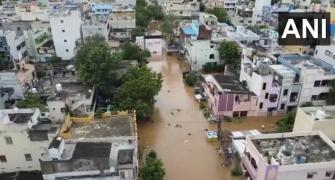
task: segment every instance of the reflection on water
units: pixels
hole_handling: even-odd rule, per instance
[[[148,145],[150,149],[156,150],[164,164],[166,173],[165,180],[226,180],[233,179],[230,175],[230,169],[221,166],[221,161],[218,155],[216,145],[208,143],[205,138],[204,129],[208,129],[217,130],[216,124],[209,124],[203,116],[195,99],[192,92],[192,88],[186,87],[183,82],[181,70],[182,67],[176,57],[171,56],[165,57],[152,57],[148,66],[155,71],[162,73],[164,79],[162,88],[156,99],[155,109],[153,117],[153,122],[145,122],[139,123],[139,131],[140,143],[142,147]],[[264,124],[268,131],[271,126],[269,125],[275,122],[272,120],[260,120],[257,117],[256,123],[249,124],[250,120],[245,120],[240,123],[223,123],[223,129],[242,129],[259,128]],[[175,127],[176,124],[181,124],[180,128]]]

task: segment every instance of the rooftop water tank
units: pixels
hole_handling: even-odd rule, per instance
[[[59,82],[57,85],[56,83],[56,90],[57,92],[61,92],[62,90],[62,86]]]

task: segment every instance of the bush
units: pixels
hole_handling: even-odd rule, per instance
[[[199,107],[201,110],[205,109],[206,108],[206,104],[204,102],[200,102]]]
[[[209,63],[204,64],[202,68],[202,70],[204,73],[219,72],[224,72],[224,67],[226,67],[222,64],[216,64],[208,62]]]
[[[241,176],[243,173],[241,169],[237,164],[231,171],[231,175],[234,176]]]
[[[195,72],[193,72],[189,73],[187,76],[186,74],[185,80],[186,84],[190,86],[194,86],[197,80],[197,76]]]

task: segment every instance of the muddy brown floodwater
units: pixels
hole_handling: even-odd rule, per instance
[[[205,136],[204,129],[217,130],[217,125],[208,123],[199,109],[199,105],[195,100],[192,88],[188,87],[184,85],[181,70],[182,66],[175,56],[163,56],[161,57],[152,57],[148,66],[152,68],[154,71],[161,72],[163,76],[163,83],[161,91],[156,98],[155,109],[153,116],[153,122],[143,122],[139,123],[139,131],[140,145],[142,148],[146,146],[156,151],[163,162],[166,173],[165,180],[218,180],[243,179],[243,177],[235,178],[231,177],[229,168],[221,166],[221,160],[217,152],[217,145],[213,144],[207,142]],[[265,131],[269,131],[273,130],[271,126],[277,118],[258,118],[248,119],[250,118],[237,122],[223,123],[222,128],[232,130],[257,128],[261,130],[261,126],[265,125]],[[175,124],[180,124],[182,128],[176,128]]]

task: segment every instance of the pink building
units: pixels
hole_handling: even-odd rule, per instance
[[[214,75],[203,75],[202,85],[206,94],[208,97],[208,106],[211,111],[215,117],[219,118],[223,118],[225,116],[234,117],[255,116],[256,110],[257,97],[254,93],[249,91],[241,82],[239,82],[238,78],[221,74],[216,74]]]

